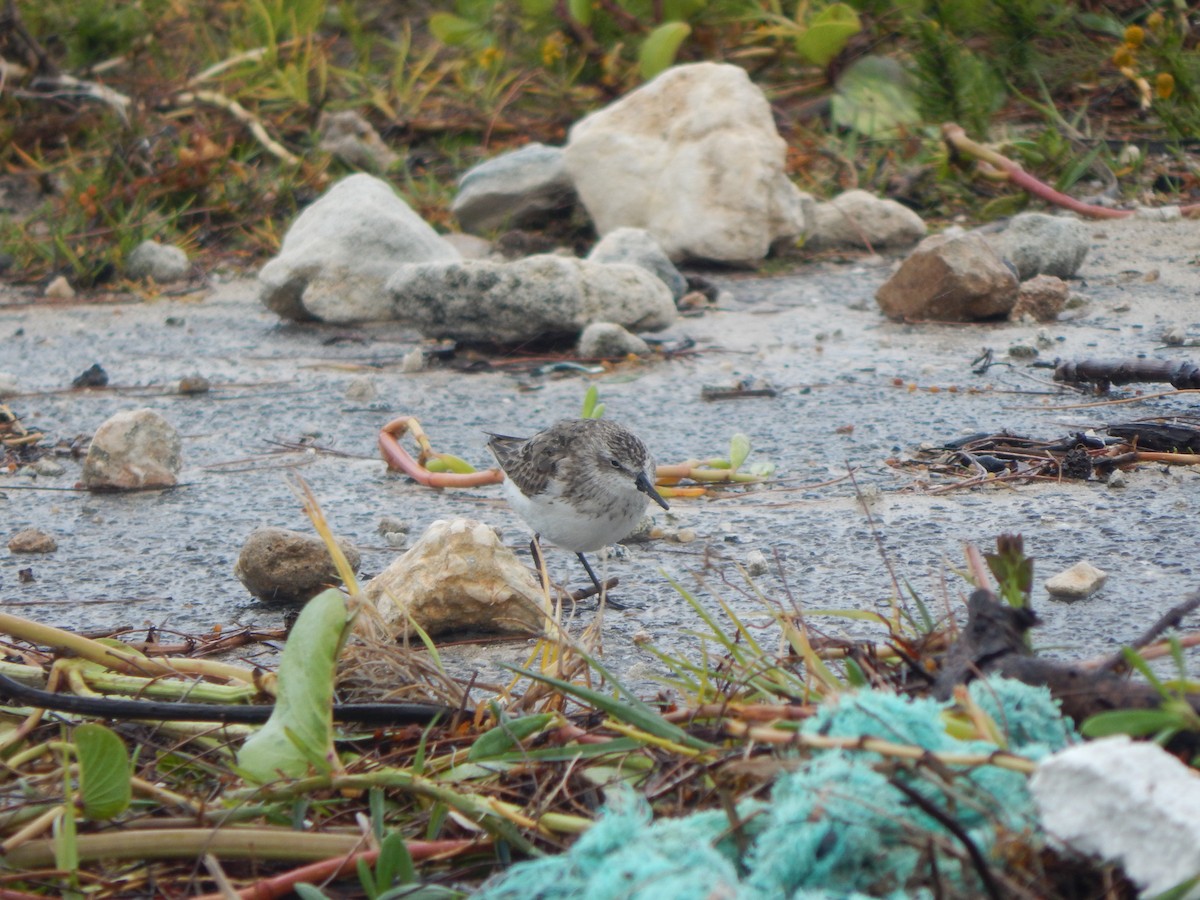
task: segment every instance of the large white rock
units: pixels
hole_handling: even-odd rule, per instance
[[[177,430],[160,414],[148,407],[117,413],[100,425],[93,438],[82,470],[82,482],[85,488],[95,491],[115,491],[175,486],[182,463],[181,452],[182,442]]]
[[[260,299],[271,310],[288,319],[346,323],[390,318],[391,304],[383,288],[386,280],[404,263],[460,259],[459,253],[441,238],[394,191],[388,183],[368,174],[356,174],[339,181],[299,216],[286,233],[279,254],[259,271]]]
[[[1029,784],[1030,790],[1046,831],[1078,851],[1118,862],[1146,896],[1156,896],[1200,874],[1200,781],[1192,770],[1157,745],[1116,736],[1068,748],[1041,760]],[[1194,887],[1184,896],[1200,899],[1200,887]]]
[[[544,595],[531,570],[503,545],[492,528],[474,519],[435,520],[414,546],[364,586],[364,596],[373,603],[383,624],[397,637],[411,634],[410,618],[431,636],[458,631],[517,632],[537,633],[541,629],[544,616]]]
[[[532,256],[511,263],[477,260],[404,266],[387,283],[395,317],[411,323],[427,337],[481,343],[518,343],[540,338],[574,339],[588,324],[598,321],[615,322],[632,331],[658,331],[673,323],[676,311],[671,292],[663,282],[643,268],[630,264],[605,264],[548,254]]]
[[[581,199],[601,236],[619,227],[644,228],[654,236],[671,259],[693,258],[748,265],[765,257],[773,244],[800,236],[805,230],[804,197],[785,175],[785,143],[777,132],[767,100],[742,69],[730,64],[702,63],[674,67],[620,100],[574,124],[565,149],[565,163]]]

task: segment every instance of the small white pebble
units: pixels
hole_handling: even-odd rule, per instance
[[[44,290],[44,296],[48,298],[66,300],[72,299],[76,296],[75,291],[65,277],[60,275],[51,281]]]
[[[347,387],[344,394],[346,400],[353,402],[368,402],[375,399],[377,395],[377,389],[372,379],[367,376],[361,376],[352,380]]]
[[[1187,339],[1187,329],[1176,324],[1163,330],[1161,338],[1163,344],[1170,346],[1180,346],[1184,344]]]
[[[35,462],[32,467],[37,475],[45,477],[56,477],[64,474],[65,468],[55,460],[48,457],[43,457]]]
[[[765,575],[769,569],[765,555],[759,550],[752,550],[747,554],[746,561],[746,568],[748,573],[752,576],[758,576]]]
[[[1081,561],[1073,566],[1047,579],[1045,583],[1045,588],[1052,598],[1063,600],[1077,600],[1085,598],[1093,594],[1103,586],[1107,579],[1107,573],[1095,567],[1086,561]]]
[[[673,539],[678,543],[685,544],[693,542],[697,539],[697,533],[692,529],[688,528],[684,528],[679,530],[673,535]]]
[[[401,366],[401,371],[406,374],[416,373],[424,370],[426,363],[424,351],[418,348],[406,353],[403,358]]]
[[[1112,489],[1123,488],[1127,486],[1127,480],[1125,475],[1120,469],[1114,469],[1109,476],[1107,482],[1107,486]]]

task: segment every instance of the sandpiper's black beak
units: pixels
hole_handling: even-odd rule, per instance
[[[648,495],[653,500],[664,509],[669,509],[669,505],[665,500],[657,491],[644,472],[638,475],[635,482],[637,489]]]

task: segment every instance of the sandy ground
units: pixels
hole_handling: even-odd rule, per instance
[[[925,493],[922,472],[887,462],[910,458],[920,444],[1004,429],[1050,440],[1079,429],[1152,416],[1197,414],[1196,394],[1183,393],[1117,406],[1063,408],[1086,400],[1049,382],[1049,372],[1007,357],[1010,345],[1050,342],[1041,359],[1144,355],[1195,360],[1200,350],[1161,345],[1162,330],[1181,325],[1200,340],[1200,222],[1125,221],[1092,224],[1094,245],[1073,288],[1089,300],[1077,317],[1049,325],[908,326],[885,321],[872,298],[892,262],[872,257],[807,265],[786,276],[718,278],[735,299],[699,318],[681,319],[666,337],[696,340],[695,354],[615,370],[597,380],[610,416],[639,431],[661,463],[723,454],[734,431],[745,432],[778,473],[766,488],[708,501],[676,501],[658,524],[696,532],[695,542],[637,544],[606,564],[632,610],[605,613],[605,656],[626,679],[647,686],[661,669],[632,639],[645,636],[668,650],[694,652],[700,623],[668,578],[687,586],[712,610],[719,595],[752,625],[768,625],[763,603],[795,604],[806,610],[884,608],[893,588],[884,559],[934,609],[958,609],[965,589],[958,575],[964,540],[990,547],[1001,532],[1020,532],[1036,562],[1039,645],[1059,655],[1087,657],[1132,637],[1200,583],[1197,552],[1200,469],[1142,466],[1120,490],[1095,481]],[[257,525],[308,528],[287,479],[297,473],[311,483],[335,529],[361,546],[365,576],[381,571],[395,555],[375,531],[382,515],[400,517],[418,533],[434,519],[466,515],[497,525],[507,542],[525,552],[527,533],[492,489],[434,492],[386,471],[374,449],[377,430],[397,414],[418,415],[437,447],[486,467],[485,429],[525,434],[578,411],[588,382],[584,375],[438,369],[404,375],[399,362],[420,338],[397,326],[351,330],[283,324],[257,304],[253,282],[239,280],[181,298],[113,305],[44,306],[0,287],[0,370],[17,375],[22,393],[6,402],[51,442],[91,433],[111,413],[145,405],[160,411],[184,434],[184,487],[163,494],[95,495],[69,490],[80,474],[77,460],[57,479],[0,474],[0,507],[4,536],[34,526],[58,537],[57,553],[33,557],[0,553],[0,602],[5,610],[68,628],[159,627],[193,633],[240,624],[278,625],[284,611],[252,601],[231,572],[243,539]],[[1084,558],[1111,574],[1102,592],[1073,606],[1048,600],[1040,584],[1046,577]],[[766,378],[781,391],[774,399],[704,402],[700,388],[749,376]],[[520,661],[529,648],[521,641],[451,651],[456,665],[493,674],[496,660]],[[89,392],[65,391],[74,377],[97,361],[108,371],[113,388]],[[196,372],[214,382],[211,393],[186,398],[173,391],[179,378]],[[748,585],[737,568],[754,549],[765,553],[771,569]],[[582,581],[572,555],[550,551],[551,572],[565,580]],[[347,385],[365,375],[379,392],[372,402],[347,401]],[[878,542],[845,474],[849,466],[868,494]],[[971,361],[989,346],[1004,364],[973,375]],[[839,618],[813,618],[831,633],[865,631]],[[306,436],[328,452],[286,448]],[[36,580],[20,584],[17,570],[29,567]]]

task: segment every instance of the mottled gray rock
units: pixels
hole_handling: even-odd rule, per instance
[[[1023,213],[1014,217],[1007,228],[998,235],[991,237],[990,241],[1002,258],[1016,266],[1019,278],[1023,281],[1040,274],[1052,275],[1064,279],[1072,278],[1081,266],[1089,248],[1091,238],[1088,226],[1076,219],[1037,213]]]
[[[431,636],[464,631],[537,633],[542,628],[544,595],[531,570],[517,559],[514,553],[502,544],[492,528],[472,519],[436,520],[412,547],[364,586],[364,596],[375,605],[382,623],[397,637],[411,636],[410,618]]]
[[[486,161],[472,168],[462,175],[458,184],[459,192],[452,205],[452,212],[464,230],[477,233],[504,227],[517,227],[540,224],[550,215],[572,209],[577,199],[572,180],[564,165],[563,150],[538,143],[531,143],[521,148]]]
[[[925,237],[927,230],[925,223],[915,212],[894,200],[881,198],[862,190],[850,190],[828,202],[816,204],[813,223],[804,245],[811,248],[850,247],[878,250],[889,247],[910,246]]]
[[[32,466],[35,474],[41,477],[58,477],[65,474],[65,468],[55,460],[48,457],[42,457],[34,462]]]
[[[627,263],[640,266],[658,277],[671,291],[674,300],[678,301],[687,291],[687,281],[667,256],[653,236],[646,229],[623,227],[612,230],[601,239],[587,256],[588,260],[599,263]]]
[[[261,527],[254,530],[244,542],[234,567],[234,574],[253,596],[268,602],[304,602],[327,588],[341,583],[327,548],[319,537],[287,529],[272,527]],[[357,570],[360,563],[360,554],[350,542],[338,538],[338,544],[353,570]]]
[[[609,322],[594,322],[585,327],[579,339],[577,353],[583,359],[620,359],[632,354],[640,356],[650,354],[650,348],[644,340],[617,324]]]
[[[126,274],[133,279],[149,278],[161,284],[165,284],[185,279],[189,276],[191,268],[187,255],[181,248],[173,245],[164,245],[152,240],[146,240],[139,244],[130,254],[126,264]]]
[[[84,488],[95,491],[113,491],[175,486],[182,463],[181,452],[182,443],[178,432],[166,419],[152,409],[143,408],[117,413],[107,420],[96,430],[83,466],[82,481]]]
[[[395,317],[410,322],[427,337],[474,342],[507,344],[542,338],[574,338],[592,321],[610,321],[636,331],[659,330],[672,324],[676,310],[669,290],[661,281],[641,267],[626,264],[608,265],[553,255],[538,255],[511,263],[479,261],[404,266],[393,275],[387,286]]]
[[[965,322],[1003,317],[1012,309],[1018,295],[1018,282],[1015,276],[983,238],[972,232],[953,238],[936,235],[923,240],[876,293],[876,299],[885,315],[895,319]]]
[[[357,174],[337,182],[323,197],[307,208],[289,228],[278,255],[259,271],[260,300],[271,310],[288,319],[346,323],[389,318],[393,307],[384,289],[385,282],[400,267],[410,263],[459,260],[459,253],[444,241],[396,194],[388,183],[368,174]]]
[[[354,110],[345,110],[331,113],[322,113],[318,125],[320,136],[319,149],[331,153],[348,164],[372,172],[384,172],[398,161],[398,155],[387,146],[374,128],[361,114]]]
[[[564,158],[580,197],[601,235],[623,226],[648,229],[671,259],[696,258],[735,264],[752,264],[765,257],[773,245],[795,239],[805,231],[802,193],[788,179],[784,168],[786,145],[777,132],[767,100],[742,68],[730,64],[700,63],[673,67],[622,99],[574,124],[570,132]]]
[[[7,547],[12,554],[42,554],[54,552],[59,548],[53,536],[38,529],[30,528],[17,532],[8,540]]]
[[[1038,275],[1020,284],[1017,301],[1010,313],[1010,318],[1018,322],[1025,314],[1040,322],[1054,321],[1064,309],[1070,293],[1069,286],[1059,278],[1047,275]]]

